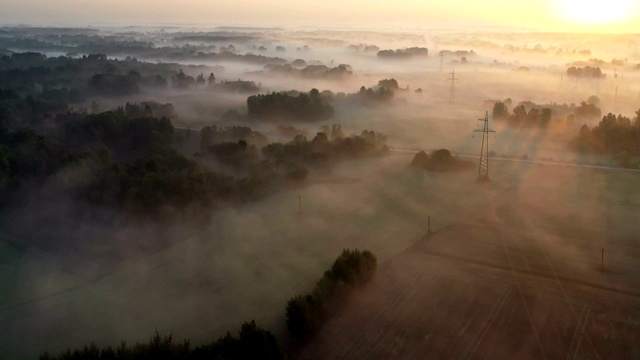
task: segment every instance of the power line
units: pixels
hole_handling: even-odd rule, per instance
[[[477,182],[490,182],[489,175],[489,163],[488,159],[489,151],[489,133],[494,132],[495,134],[494,130],[489,129],[488,111],[487,110],[484,119],[478,119],[478,121],[483,121],[484,125],[482,129],[477,129],[473,132],[482,132],[483,136],[482,144],[481,149],[478,176]]]
[[[452,71],[448,80],[451,81],[450,95],[449,102],[449,103],[453,103],[453,102],[455,99],[455,81],[459,80],[455,77],[455,70],[452,70]]]

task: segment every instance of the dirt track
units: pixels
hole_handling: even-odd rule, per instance
[[[639,219],[638,192],[631,184],[637,184],[635,177],[621,178],[591,170],[575,170],[540,167],[523,182],[499,195],[487,206],[483,205],[472,215],[418,242],[411,248],[383,264],[371,285],[355,294],[340,314],[328,322],[314,342],[307,346],[299,356],[304,359],[640,359],[640,243],[633,229]],[[605,269],[601,269],[601,248],[605,248]]]

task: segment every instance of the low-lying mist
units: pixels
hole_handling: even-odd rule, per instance
[[[157,148],[158,129],[129,140],[127,147],[150,141],[151,157],[117,158],[102,169],[114,179],[139,179],[133,170],[146,169],[150,175],[145,185],[162,187],[165,167],[193,166],[177,174],[205,188],[209,185],[206,170],[230,177],[228,192],[244,200],[215,202],[216,206],[160,206],[163,216],[135,216],[119,199],[141,195],[124,192],[111,203],[84,201],[74,191],[86,185],[86,173],[96,163],[65,158],[60,168],[43,178],[21,180],[23,199],[0,208],[0,334],[0,358],[17,359],[35,357],[43,351],[58,352],[93,342],[107,346],[146,340],[155,330],[199,343],[213,340],[252,318],[281,338],[285,337],[284,306],[291,296],[307,293],[335,257],[345,248],[369,249],[382,264],[409,249],[427,234],[427,218],[435,232],[450,228],[482,210],[493,224],[508,222],[508,210],[512,208],[545,250],[559,249],[569,260],[565,271],[585,272],[591,266],[589,233],[598,227],[598,237],[616,229],[607,244],[621,249],[632,244],[638,198],[638,153],[621,154],[603,147],[600,152],[578,151],[570,142],[598,126],[609,112],[628,117],[630,130],[640,108],[639,41],[624,35],[590,35],[489,32],[470,33],[458,30],[370,31],[286,29],[204,29],[164,28],[112,29],[59,30],[46,34],[36,30],[9,28],[1,43],[0,80],[20,82],[15,73],[32,76],[29,63],[14,60],[11,54],[31,50],[65,58],[69,69],[80,68],[75,79],[55,79],[56,69],[42,70],[41,82],[0,90],[0,139],[10,145],[32,135],[34,145],[46,141],[35,137],[66,132],[75,117],[99,124],[86,130],[87,136],[120,138],[103,129],[124,129],[124,123],[136,123],[121,110],[125,104],[172,104],[170,139]],[[256,162],[247,170],[216,162],[200,130],[209,127],[245,126],[264,135],[267,142],[326,150],[332,134],[317,134],[337,126],[352,143],[361,142],[366,130],[385,138],[385,150],[352,157],[336,156],[328,166],[320,156],[302,159],[309,173],[267,157],[261,147],[243,138],[225,142],[235,149],[255,146]],[[474,161],[473,171],[457,173],[431,172],[409,166],[415,152],[447,149],[456,156]],[[494,133],[489,136],[491,185],[476,185],[482,134],[474,132],[487,114]],[[259,182],[260,165],[302,177],[300,183],[270,174],[282,182],[257,196],[243,192]],[[282,93],[274,115],[250,114],[248,97]],[[94,75],[134,81],[133,91],[102,91],[88,85]],[[83,97],[56,108],[45,95],[49,91],[74,87]],[[638,268],[620,254],[622,276],[610,276],[622,286],[633,282]],[[428,56],[384,58],[377,51],[413,48],[428,48]],[[296,98],[322,103],[326,114],[289,117],[307,110]],[[606,76],[572,76],[567,68],[597,66]],[[566,109],[565,113],[553,112],[542,127],[542,114],[526,124],[526,115],[545,108]],[[9,156],[14,149],[0,145],[0,170],[9,172]],[[103,53],[84,68],[73,61],[95,53]],[[597,107],[598,115],[575,112],[583,103]],[[185,188],[185,198],[197,203],[196,190]],[[494,118],[497,103],[506,105],[502,119]],[[165,116],[145,108],[143,119]],[[625,159],[629,173],[614,169]],[[557,224],[574,221],[580,231]],[[27,59],[45,68],[47,59]],[[147,83],[157,75],[162,79],[157,87]],[[9,183],[0,173],[0,191]],[[62,149],[71,146],[68,138],[61,138]],[[526,113],[519,118],[516,109],[521,104]],[[22,128],[33,128],[34,134],[21,134]],[[583,168],[597,164],[608,169]],[[507,210],[495,210],[496,201]]]

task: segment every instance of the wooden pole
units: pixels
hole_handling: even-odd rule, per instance
[[[299,213],[302,213],[301,204],[301,195],[299,195]]]
[[[430,216],[428,216],[428,234],[431,234],[430,217]]]
[[[601,271],[604,271],[604,248],[602,248],[601,259]]]

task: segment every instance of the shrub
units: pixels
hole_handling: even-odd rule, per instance
[[[350,289],[363,284],[371,280],[377,267],[377,259],[371,252],[345,249],[340,256],[336,259],[331,267],[318,281],[312,292],[306,295],[297,295],[288,302],[286,308],[286,323],[289,333],[297,340],[302,342],[306,341],[318,331],[325,319],[331,315],[348,294]]]

